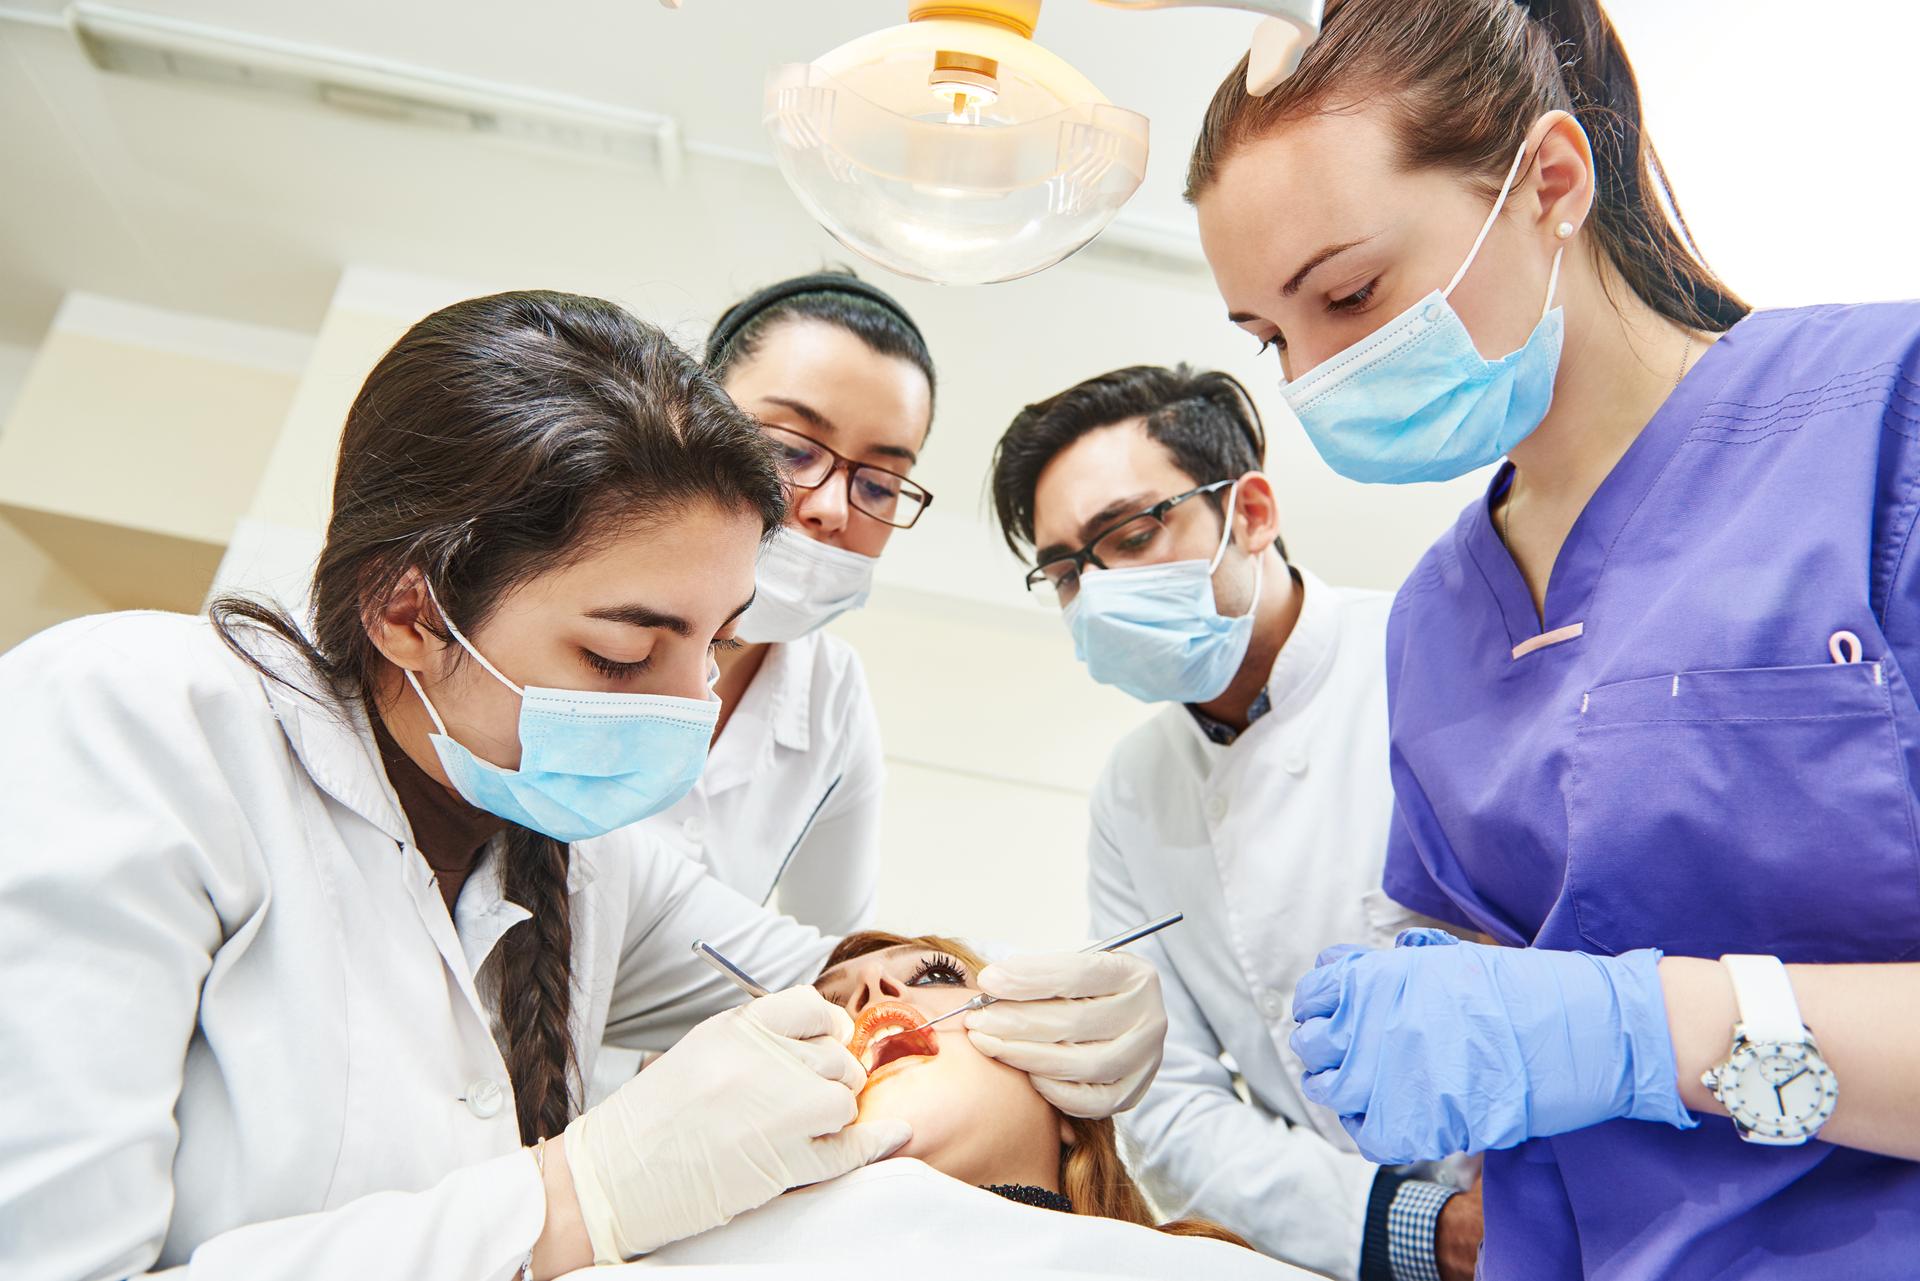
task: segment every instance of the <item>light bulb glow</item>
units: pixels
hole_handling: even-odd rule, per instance
[[[764,115],[783,174],[803,205],[825,228],[852,249],[901,274],[950,284],[1012,279],[1042,269],[1078,249],[1102,230],[1144,177],[1147,149],[1146,118],[1110,104],[1083,75],[1052,53],[1013,32],[973,22],[926,18],[862,37],[810,63],[777,68],[768,81]]]

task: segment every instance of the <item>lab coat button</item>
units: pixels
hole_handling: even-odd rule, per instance
[[[470,1083],[466,1090],[465,1101],[471,1113],[479,1119],[490,1119],[500,1112],[504,1103],[504,1092],[499,1084],[491,1079],[481,1078]]]
[[[1283,994],[1275,990],[1270,989],[1264,993],[1261,1002],[1261,1007],[1265,1015],[1271,1018],[1277,1019],[1283,1016],[1286,1010],[1287,1003]]]
[[[1284,768],[1287,773],[1296,777],[1302,776],[1307,771],[1308,763],[1304,755],[1296,753],[1288,756],[1284,762]]]
[[[691,816],[683,820],[681,827],[683,834],[687,839],[696,841],[700,839],[704,831],[704,821],[698,816]]]
[[[1206,804],[1206,812],[1209,819],[1216,822],[1224,818],[1229,805],[1225,796],[1215,795],[1208,798]]]

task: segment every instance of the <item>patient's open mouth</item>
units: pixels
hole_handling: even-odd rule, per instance
[[[857,1021],[855,1033],[849,1049],[870,1075],[891,1063],[910,1057],[932,1057],[939,1053],[937,1032],[924,1026],[925,1019],[915,1007],[899,1002],[880,1002],[864,1011]]]

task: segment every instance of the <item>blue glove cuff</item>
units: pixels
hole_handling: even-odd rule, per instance
[[[1630,1068],[1631,1098],[1624,1116],[1629,1119],[1662,1122],[1680,1129],[1693,1129],[1701,1123],[1686,1108],[1679,1094],[1677,1068],[1666,1004],[1658,966],[1664,952],[1647,947],[1606,960],[1620,1005]]]

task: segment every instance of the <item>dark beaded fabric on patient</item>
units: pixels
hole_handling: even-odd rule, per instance
[[[1072,1213],[1072,1202],[1065,1194],[1030,1185],[1005,1184],[983,1185],[984,1189],[1013,1201],[1032,1206],[1068,1213]]]

